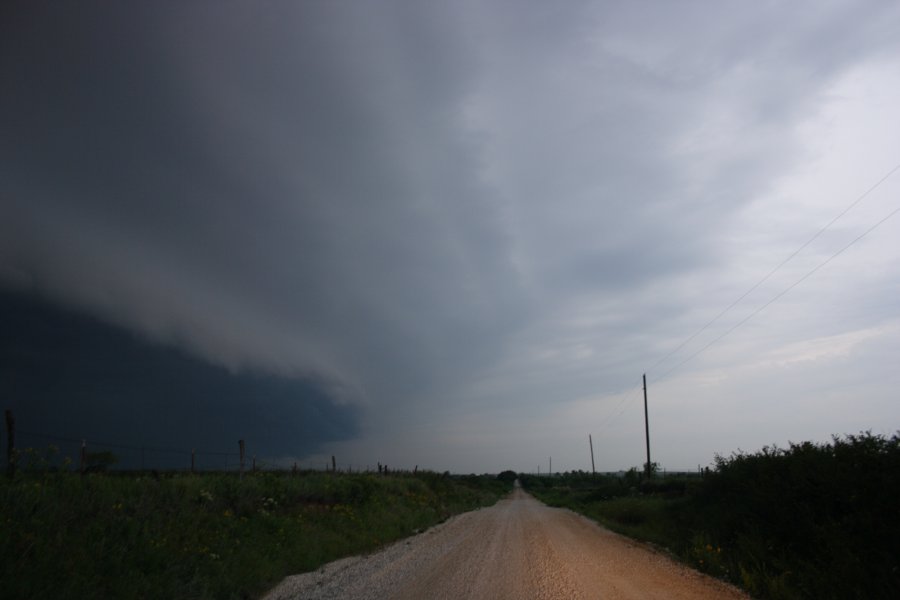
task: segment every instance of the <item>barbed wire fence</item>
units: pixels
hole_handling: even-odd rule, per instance
[[[129,444],[98,439],[88,436],[60,435],[17,426],[12,411],[6,409],[6,454],[8,474],[14,475],[16,468],[38,467],[44,469],[79,471],[84,472],[100,468],[118,471],[228,472],[281,471],[299,472],[306,471],[331,472],[418,473],[418,465],[408,468],[393,468],[376,461],[366,464],[339,463],[334,455],[330,459],[259,456],[243,450],[251,448],[244,440],[235,440],[238,452],[158,445]]]

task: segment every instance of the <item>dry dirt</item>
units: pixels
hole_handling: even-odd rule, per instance
[[[749,599],[738,590],[679,564],[659,552],[611,532],[572,511],[547,507],[517,487],[512,494],[492,507],[463,514],[412,538],[396,543],[375,554],[338,560],[310,573],[288,577],[267,595],[264,600],[311,599],[519,599],[611,599]]]

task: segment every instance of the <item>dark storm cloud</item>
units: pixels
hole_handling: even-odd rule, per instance
[[[86,439],[92,451],[111,450],[120,458],[119,467],[134,468],[140,466],[141,446],[148,448],[143,457],[147,468],[188,468],[191,448],[200,451],[197,466],[205,469],[236,465],[234,456],[238,439],[245,439],[252,453],[272,464],[280,458],[303,457],[318,450],[322,444],[350,438],[358,434],[358,411],[348,406],[335,406],[320,382],[250,374],[236,374],[160,345],[30,295],[4,292],[0,294],[0,392],[17,419],[19,448],[59,445],[65,454],[77,457],[77,448],[66,440]]]
[[[466,141],[455,131],[457,95],[465,75],[461,42],[448,37],[444,15],[407,6],[389,10],[305,4],[262,15],[233,4],[220,12],[196,5],[162,11],[145,4],[139,15],[118,8],[26,10],[7,21],[3,70],[8,141],[4,148],[4,272],[125,325],[180,344],[229,367],[248,366],[285,374],[320,372],[351,398],[377,393],[406,393],[480,361],[520,310],[514,275],[503,254],[503,243]]]
[[[541,2],[247,3],[6,4],[0,32],[0,176],[0,285],[34,290],[235,372],[312,381],[335,401],[370,402],[364,421],[405,457],[415,443],[392,418],[401,414],[413,429],[450,415],[458,431],[483,411],[518,410],[524,423],[551,406],[577,405],[577,398],[615,392],[745,290],[756,270],[771,267],[821,222],[783,184],[827,152],[827,117],[836,83],[877,63],[890,76],[898,50],[896,2],[794,4]],[[778,249],[753,246],[760,239],[777,240]],[[860,163],[843,167],[841,173],[860,172]]]

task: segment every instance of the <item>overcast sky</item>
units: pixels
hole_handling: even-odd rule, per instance
[[[34,292],[139,336],[240,374],[319,383],[335,406],[360,415],[347,440],[323,443],[307,460],[335,454],[343,464],[385,463],[456,471],[543,470],[590,469],[587,434],[593,434],[598,469],[614,470],[644,463],[642,372],[648,376],[653,460],[672,470],[709,464],[715,454],[866,430],[889,434],[900,428],[900,215],[887,220],[787,292],[781,294],[900,206],[900,171],[878,183],[900,163],[900,6],[894,1],[772,2],[416,2],[4,3],[0,20],[0,287]],[[827,230],[706,329],[701,329],[826,226]],[[833,224],[829,223],[875,184],[876,188]]]

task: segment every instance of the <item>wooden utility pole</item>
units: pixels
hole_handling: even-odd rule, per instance
[[[643,374],[644,411],[645,415],[645,427],[646,449],[646,475],[649,479],[652,475],[651,468],[650,443],[649,436],[649,426],[647,400],[647,393],[646,374]]]
[[[7,474],[10,479],[14,478],[16,468],[15,445],[15,421],[13,413],[11,409],[6,409],[5,414],[7,437]]]
[[[596,473],[595,469],[594,456],[592,444],[592,439],[590,433],[589,435],[589,441],[591,457],[592,467],[592,475],[595,475]]]

